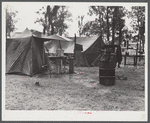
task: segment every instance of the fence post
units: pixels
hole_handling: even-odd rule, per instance
[[[138,50],[138,42],[137,44],[136,55],[136,66],[137,64],[137,60],[138,56],[137,58]]]
[[[126,65],[126,54],[124,57],[124,65]]]

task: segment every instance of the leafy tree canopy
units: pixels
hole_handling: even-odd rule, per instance
[[[41,17],[36,19],[35,23],[38,23],[42,25],[43,27],[43,33],[48,35],[53,34],[57,34],[62,35],[68,27],[67,23],[65,22],[67,21],[71,21],[70,17],[72,16],[70,12],[68,11],[68,7],[64,6],[48,6],[46,7],[42,7],[42,9],[38,10],[36,13],[40,15]]]
[[[16,28],[15,27],[16,22],[17,24],[17,19],[15,18],[18,12],[19,11],[10,11],[10,6],[7,6],[6,9],[6,37],[10,37],[11,32],[13,32]]]
[[[95,15],[97,16],[94,21],[90,21],[86,23],[83,27],[83,34],[88,35],[102,35],[103,39],[108,40],[113,38],[110,38],[114,35],[120,36],[119,40],[120,39],[121,41],[122,35],[121,31],[125,25],[125,20],[123,18],[126,14],[125,8],[121,6],[91,6],[89,7],[89,11],[88,13],[90,16]],[[113,35],[112,31],[116,32]],[[108,39],[106,39],[106,35],[108,35],[107,38]]]
[[[128,17],[132,19],[131,24],[133,28],[134,32],[135,32],[139,31],[139,27],[144,27],[145,29],[145,7],[143,6],[132,6],[131,9],[131,11],[128,11]]]

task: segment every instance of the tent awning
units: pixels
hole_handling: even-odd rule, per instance
[[[66,41],[71,41],[72,43],[73,40],[59,35],[53,34],[55,35],[45,36],[41,37],[49,40],[53,40]]]

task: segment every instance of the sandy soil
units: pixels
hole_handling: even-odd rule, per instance
[[[116,78],[115,85],[111,86],[106,86],[99,84],[99,67],[75,67],[75,74],[71,74],[53,75],[51,77],[47,74],[48,75],[36,75],[32,77],[25,76],[19,75],[6,75],[6,110],[89,110],[94,111],[99,110],[114,111],[145,111],[145,89],[144,91],[145,82],[144,67],[134,67],[122,66],[116,69],[116,76],[122,76],[127,77],[127,80],[121,80]],[[39,82],[40,86],[36,85],[35,82]]]

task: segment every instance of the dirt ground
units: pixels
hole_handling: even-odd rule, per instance
[[[121,65],[121,68],[116,68],[116,76],[115,85],[111,86],[106,86],[99,84],[99,67],[75,67],[75,74],[70,74],[52,75],[51,78],[48,74],[44,75],[36,75],[32,77],[20,75],[6,75],[6,102],[5,106],[6,110],[84,110],[97,111],[101,110],[110,111],[145,111],[145,74],[144,66],[136,67],[130,66],[125,66]],[[127,77],[127,80],[116,78],[119,76]],[[39,82],[40,87],[34,83]]]

